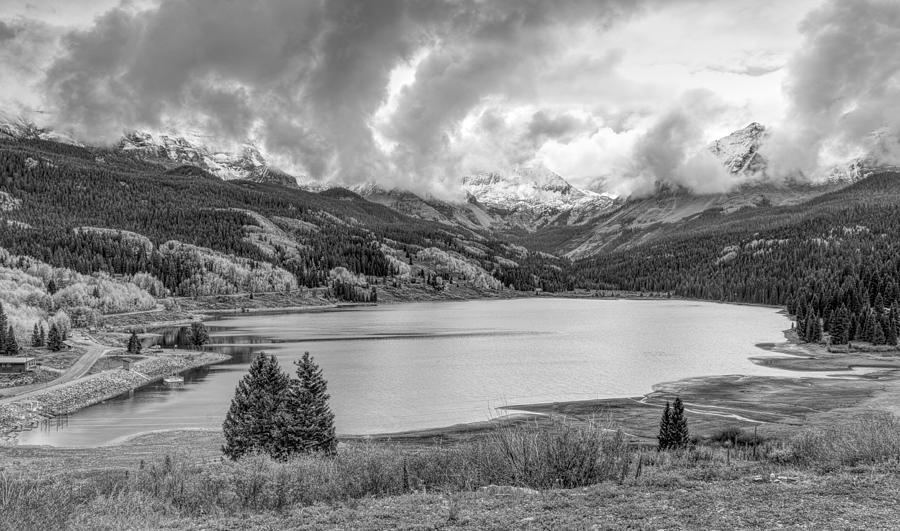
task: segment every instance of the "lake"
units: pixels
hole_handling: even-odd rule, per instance
[[[231,361],[185,374],[185,386],[175,390],[158,384],[74,413],[64,427],[20,433],[19,443],[77,447],[106,444],[145,431],[191,427],[220,428],[237,383],[246,372],[252,353],[262,350],[275,353],[286,371],[308,350],[327,376],[338,434],[370,434],[446,426],[457,423],[485,420],[499,415],[497,406],[641,395],[651,390],[652,384],[696,376],[726,374],[789,375],[783,371],[753,364],[747,357],[767,355],[754,344],[783,341],[782,330],[790,326],[788,318],[771,308],[673,300],[660,301],[529,298],[525,299],[401,304],[321,312],[268,315],[238,315],[209,322],[214,348],[234,355]]]

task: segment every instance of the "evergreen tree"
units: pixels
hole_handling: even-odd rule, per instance
[[[804,336],[804,341],[811,343],[818,343],[821,339],[822,332],[820,320],[817,314],[814,311],[808,318],[806,324],[806,330]]]
[[[295,362],[297,379],[292,381],[283,404],[283,417],[287,423],[283,432],[281,450],[285,456],[295,453],[321,452],[332,455],[336,450],[337,444],[334,425],[334,416],[328,404],[327,384],[322,371],[307,351],[300,360]]]
[[[886,343],[886,339],[884,331],[882,326],[880,322],[875,321],[874,327],[874,331],[872,339],[872,345],[882,345]]]
[[[285,418],[279,412],[291,380],[281,368],[275,356],[260,352],[251,363],[248,373],[238,384],[223,426],[226,443],[221,450],[231,459],[236,459],[249,452],[256,451],[264,452],[274,457],[282,455],[280,448]]]
[[[41,336],[38,323],[34,324],[31,340],[31,346],[36,348],[44,346],[41,339]]]
[[[51,296],[55,294],[57,291],[57,287],[55,281],[52,279],[50,279],[47,285],[47,291]]]
[[[128,342],[127,349],[128,353],[135,354],[140,354],[142,348],[142,344],[135,331],[133,330]]]
[[[898,339],[898,329],[895,323],[889,317],[883,327],[886,339],[885,344],[893,346],[897,345]]]
[[[0,352],[5,352],[6,348],[6,337],[7,333],[8,321],[5,311],[1,303],[0,306]]]
[[[191,323],[191,326],[189,336],[191,343],[195,348],[200,348],[209,341],[209,334],[205,325],[202,322],[196,321]]]
[[[832,344],[839,345],[847,344],[849,340],[849,330],[850,326],[849,317],[849,313],[846,307],[841,307],[839,311],[834,313],[832,326],[830,332]]]
[[[669,401],[667,401],[663,412],[659,427],[658,440],[658,449],[663,450],[668,449],[671,445],[671,406]]]
[[[56,352],[62,350],[63,346],[63,340],[59,330],[56,324],[52,322],[48,335],[47,345],[50,351]]]
[[[676,397],[672,409],[670,420],[671,431],[670,442],[670,447],[677,448],[682,448],[688,445],[689,441],[689,433],[687,421],[684,415],[684,406],[680,397]]]
[[[40,333],[40,342],[41,346],[46,346],[47,344],[47,337],[45,329],[43,325],[43,323],[40,323],[39,329]]]
[[[873,312],[870,310],[866,312],[864,331],[862,337],[864,341],[872,342],[874,340],[875,330],[875,324],[876,320]]]
[[[14,330],[11,324],[6,335],[5,355],[10,356],[17,356],[19,353],[19,346],[16,339]]]

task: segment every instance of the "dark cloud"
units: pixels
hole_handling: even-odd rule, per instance
[[[542,110],[533,114],[527,128],[528,137],[533,140],[536,147],[548,140],[557,140],[564,143],[576,136],[588,132],[594,125],[589,121],[567,113],[555,114]]]
[[[2,42],[14,38],[18,32],[15,28],[9,25],[3,21],[0,21],[0,42]]]
[[[462,119],[490,97],[523,98],[532,95],[534,70],[549,62],[567,38],[567,28],[591,26],[599,31],[642,8],[650,0],[574,0],[558,4],[537,0],[392,0],[366,1],[336,0],[168,0],[149,10],[113,9],[98,18],[90,28],[67,35],[63,54],[46,73],[45,89],[61,120],[88,139],[114,140],[125,128],[201,128],[232,143],[254,138],[279,159],[296,165],[314,177],[337,177],[349,182],[381,177],[410,180],[430,179],[458,171],[459,157],[449,148]],[[426,50],[416,69],[416,81],[399,95],[399,105],[382,132],[397,147],[385,155],[375,141],[370,121],[385,102],[391,71]],[[564,116],[538,116],[528,134],[535,138],[563,137],[573,124]]]

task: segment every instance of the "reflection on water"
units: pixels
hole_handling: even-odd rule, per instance
[[[285,370],[293,371],[293,362],[310,350],[326,373],[338,432],[363,434],[426,428],[487,419],[502,405],[641,395],[655,383],[702,375],[735,374],[786,375],[782,371],[753,364],[747,357],[762,354],[756,343],[779,341],[788,321],[773,309],[677,301],[629,301],[558,299],[524,299],[520,300],[423,303],[357,308],[344,311],[271,315],[239,315],[210,322],[212,348],[234,356],[228,362],[188,373],[183,388],[173,389],[158,384],[70,415],[68,425],[58,430],[22,433],[20,443],[83,446],[103,444],[144,431],[191,427],[220,428],[237,383],[245,373],[253,352],[264,350],[276,353]],[[163,344],[186,344],[184,328],[163,330]]]

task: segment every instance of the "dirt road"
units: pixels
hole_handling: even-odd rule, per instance
[[[118,349],[101,344],[89,336],[77,332],[67,341],[70,345],[85,348],[85,353],[70,367],[57,378],[52,381],[0,390],[0,404],[20,398],[29,393],[43,390],[47,388],[74,380],[84,376],[97,361],[108,352]]]

